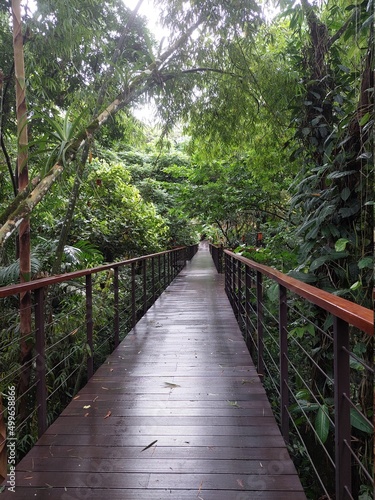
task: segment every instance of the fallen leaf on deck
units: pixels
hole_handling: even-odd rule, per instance
[[[109,418],[111,416],[111,412],[110,409],[104,417],[104,419]]]
[[[96,402],[99,396],[96,396],[93,400],[92,402]]]
[[[83,409],[87,409],[91,407],[91,405],[87,405],[83,406]]]
[[[88,412],[83,416],[85,417],[89,416],[89,412]]]
[[[104,390],[110,390],[106,387],[102,387],[104,386],[100,387]]]
[[[78,395],[74,397],[73,400],[76,400],[80,398],[80,396]]]
[[[154,441],[141,450],[141,452],[145,451],[157,443],[158,440],[156,440]]]
[[[172,383],[165,382],[165,386],[170,388],[174,388],[181,387],[180,385]]]
[[[236,408],[242,408],[238,405],[237,401],[228,401],[228,403],[232,406]]]
[[[244,488],[244,484],[243,484],[242,480],[238,479],[237,478],[237,482],[241,488]]]
[[[201,491],[203,484],[203,480],[200,484],[197,495],[198,498],[200,498],[199,495]]]

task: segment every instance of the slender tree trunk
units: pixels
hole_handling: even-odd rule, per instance
[[[58,245],[56,251],[56,255],[51,272],[53,275],[61,273],[61,265],[64,252],[64,248],[67,242],[73,220],[76,205],[79,198],[80,190],[88,154],[88,150],[85,154],[86,148],[84,148],[83,158],[79,163],[69,201],[68,206],[62,226],[62,229],[59,238]]]
[[[26,80],[25,76],[23,42],[21,12],[21,4],[20,0],[12,0],[13,30],[14,61],[15,73],[18,146],[17,168],[18,178],[18,191],[21,192],[28,188],[28,143],[27,120],[26,91]],[[30,341],[31,327],[31,296],[29,291],[20,295],[20,320],[21,376],[19,386],[20,395],[28,388],[31,368],[29,364],[32,346]],[[30,224],[29,217],[25,217],[21,222],[19,226],[19,251],[20,273],[20,283],[30,281],[31,275],[30,252]],[[25,416],[25,402],[21,402],[20,408],[21,418]]]

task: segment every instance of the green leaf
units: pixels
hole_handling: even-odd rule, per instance
[[[351,425],[357,429],[364,432],[368,434],[372,434],[374,430],[372,425],[370,425],[367,421],[363,416],[363,415],[353,408],[351,408],[350,411],[350,417]]]
[[[346,187],[341,191],[341,195],[340,195],[342,200],[345,201],[350,197],[351,191],[348,187]]]
[[[310,391],[306,388],[298,391],[295,396],[297,400],[300,399],[309,400],[310,396]]]
[[[279,286],[276,282],[276,284],[269,285],[271,286],[267,289],[267,296],[271,302],[277,302],[279,299]]]
[[[337,252],[341,252],[345,250],[346,248],[347,243],[350,241],[344,238],[340,238],[340,239],[336,241],[335,245],[335,249]]]
[[[361,259],[360,260],[358,263],[358,268],[361,269],[367,268],[372,269],[373,265],[373,258],[368,256]]]
[[[328,437],[329,431],[329,426],[328,409],[327,405],[323,404],[319,408],[315,421],[315,425],[314,426],[317,433],[322,443],[325,443]]]
[[[350,290],[354,291],[360,288],[362,285],[361,281],[356,281],[352,286],[351,284]]]
[[[361,119],[359,123],[360,126],[364,126],[368,121],[370,118],[370,114],[368,111]]]
[[[357,171],[353,170],[350,170],[346,171],[335,171],[331,173],[327,176],[327,178],[332,179],[336,179],[347,176],[352,175],[357,173]]]
[[[332,252],[331,254],[323,255],[319,257],[312,262],[310,266],[310,271],[314,271],[318,269],[326,263],[329,262],[341,259],[347,257],[348,253],[349,252],[342,251],[344,252]]]

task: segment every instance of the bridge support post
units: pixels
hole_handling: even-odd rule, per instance
[[[281,407],[281,431],[285,441],[287,444],[289,441],[289,416],[288,412],[289,400],[288,377],[288,351],[287,328],[287,289],[281,285],[279,287],[279,331],[280,353],[280,385]]]
[[[336,498],[343,499],[352,498],[351,493],[351,455],[350,451],[351,439],[350,408],[349,397],[350,399],[350,370],[349,347],[349,332],[348,323],[334,316],[334,392],[335,414],[335,450],[336,472]]]
[[[93,309],[92,286],[92,275],[90,274],[86,276],[86,325],[87,339],[87,343],[90,349],[91,354],[87,357],[87,375],[88,381],[93,375],[94,368],[93,365],[94,357],[93,346]]]
[[[37,395],[38,413],[38,434],[39,438],[47,429],[47,397],[46,374],[45,349],[45,334],[44,311],[44,288],[40,288],[35,291],[35,308],[36,336],[36,341],[35,346],[37,355],[36,358]]]
[[[119,268],[115,266],[114,273],[114,347],[116,348],[119,344]]]
[[[256,282],[257,292],[257,330],[258,352],[258,373],[260,376],[264,376],[264,359],[263,328],[263,294],[262,273],[257,270],[257,278]]]

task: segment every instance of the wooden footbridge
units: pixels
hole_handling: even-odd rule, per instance
[[[302,500],[306,497],[241,334],[231,307],[224,291],[223,276],[217,273],[208,250],[203,248],[183,270],[58,418],[48,429],[18,466],[16,476],[16,494],[4,492],[1,498],[34,499],[58,499],[165,500],[232,500],[277,499]]]
[[[371,422],[356,400],[354,389],[366,372],[370,381],[374,369],[357,354],[351,352],[350,336],[354,330],[368,336],[369,346],[373,332],[373,315],[371,311],[282,274],[277,271],[216,247],[202,245],[193,258],[196,248],[183,248],[101,267],[0,289],[0,298],[9,301],[28,290],[32,291],[35,310],[35,356],[30,360],[35,390],[30,422],[38,428],[39,440],[13,471],[8,457],[9,474],[2,487],[2,499],[110,500],[232,500],[334,498],[342,500],[358,498],[358,491],[373,487],[372,471],[356,455],[362,441],[370,449]],[[83,302],[83,346],[89,346],[87,364],[88,381],[56,420],[48,427],[48,400],[55,390],[48,385],[51,367],[46,366],[46,351],[52,352],[62,344],[45,345],[48,339],[45,301],[51,286],[69,283],[75,297]],[[100,294],[112,292],[113,324],[108,328],[115,350],[98,369],[94,370],[95,337],[93,333],[100,323],[100,314],[93,297],[95,286]],[[317,497],[311,484],[304,491],[286,447],[292,425],[304,444],[304,456],[309,458],[321,491]],[[301,331],[294,333],[296,319],[306,326],[306,336],[313,331],[328,338],[332,349],[332,367],[325,373],[300,341]],[[297,360],[303,358],[318,368],[332,390],[332,404],[321,403],[320,396],[312,391]],[[300,311],[302,300],[330,315],[332,320],[326,331]],[[126,317],[130,318],[130,333],[120,343],[123,296],[130,306]],[[279,407],[280,431],[262,384],[262,378],[274,389],[274,404]],[[303,440],[304,434],[320,441],[321,453],[315,462]],[[266,279],[268,291],[276,286],[279,292],[277,302],[266,303],[263,289]],[[317,419],[330,432],[323,443],[321,429],[316,429]],[[78,327],[67,333],[61,342],[77,337]],[[10,425],[9,408],[1,411],[2,421]],[[1,446],[12,444],[15,440],[6,434]],[[125,287],[121,292],[119,274],[126,267],[126,273],[122,276]],[[11,376],[3,373],[2,386]],[[225,255],[225,278],[221,272]],[[353,360],[355,372],[350,374]]]

